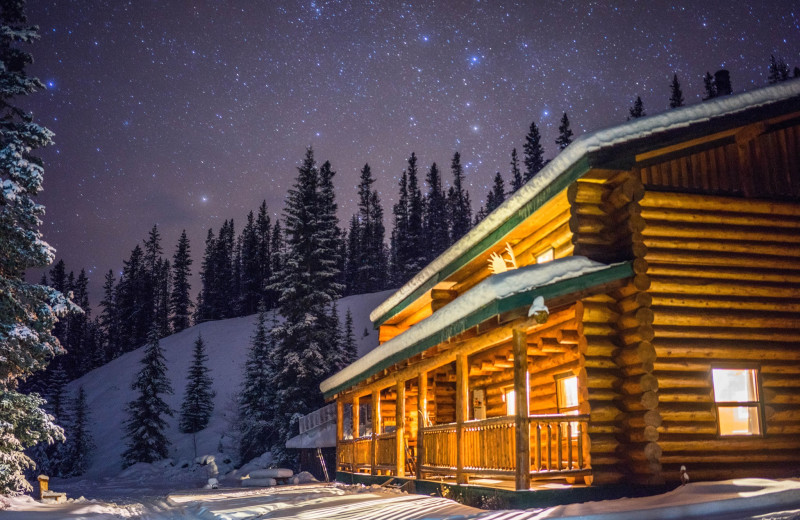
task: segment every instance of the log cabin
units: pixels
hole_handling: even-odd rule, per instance
[[[519,490],[527,490],[536,479],[563,479],[570,483],[662,484],[677,481],[684,464],[694,480],[797,476],[800,465],[800,81],[796,80],[635,120],[581,137],[545,166],[542,171],[369,315],[379,332],[381,346],[323,382],[320,390],[337,408],[337,471],[420,478],[441,477],[464,483],[481,476],[508,480]]]

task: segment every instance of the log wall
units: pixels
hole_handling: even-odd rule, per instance
[[[641,232],[651,285],[647,293],[653,320],[654,374],[658,380],[658,410],[663,421],[658,428],[658,442],[662,450],[661,462],[668,480],[677,480],[680,464],[685,464],[694,478],[711,479],[750,476],[795,476],[800,459],[800,333],[800,205],[786,203],[648,191],[640,204],[646,227]],[[759,368],[765,432],[763,436],[719,437],[710,370],[713,366]]]

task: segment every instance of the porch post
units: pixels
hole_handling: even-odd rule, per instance
[[[352,403],[352,433],[353,439],[358,439],[360,435],[360,416],[359,397],[354,395]]]
[[[380,432],[380,390],[372,390],[372,430],[371,453],[370,462],[371,460],[371,475],[377,475],[377,437]]]
[[[396,384],[396,415],[395,419],[396,429],[396,443],[395,447],[396,453],[396,461],[395,476],[404,477],[405,475],[406,452],[405,451],[405,381],[398,381]]]
[[[527,335],[524,331],[513,329],[514,380],[515,402],[516,415],[515,420],[516,468],[515,482],[517,490],[526,490],[530,488],[530,474],[531,462],[530,439],[529,400],[529,374],[527,364]]]
[[[422,479],[423,477],[421,468],[424,463],[425,456],[424,445],[424,430],[427,413],[427,371],[422,371],[418,377],[418,388],[417,425],[416,470],[416,479]]]
[[[336,437],[337,443],[343,439],[343,435],[344,403],[344,399],[340,397],[336,401]]]
[[[468,417],[468,363],[467,356],[463,354],[458,354],[456,358],[456,445],[456,484],[464,484],[468,483],[468,478],[464,471],[464,466],[466,450],[464,438],[464,423]]]

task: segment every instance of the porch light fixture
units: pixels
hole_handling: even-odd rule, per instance
[[[549,308],[545,305],[543,296],[536,296],[528,312],[528,316],[534,316],[537,323],[542,324],[546,322],[549,317]]]

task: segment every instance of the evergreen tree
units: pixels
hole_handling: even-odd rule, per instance
[[[117,294],[116,281],[112,270],[109,270],[105,277],[103,288],[103,298],[100,303],[102,310],[98,318],[98,325],[101,336],[101,343],[104,353],[103,360],[107,362],[115,358],[122,353],[118,346],[119,339],[119,323],[117,305]]]
[[[541,141],[540,133],[536,124],[533,121],[530,126],[529,131],[525,138],[525,142],[523,147],[525,168],[524,181],[526,182],[533,178],[544,166],[544,150]]]
[[[162,396],[173,392],[167,373],[163,351],[159,343],[158,329],[155,325],[151,327],[141,363],[142,367],[131,386],[139,395],[127,405],[128,418],[125,423],[125,431],[127,439],[127,448],[123,454],[123,467],[127,467],[137,462],[151,463],[168,457],[169,442],[165,434],[167,424],[164,417],[174,415]]]
[[[273,378],[275,369],[274,356],[276,352],[274,336],[267,329],[265,308],[262,304],[259,309],[255,330],[251,340],[245,365],[242,386],[238,397],[240,437],[239,455],[242,463],[263,454],[270,446],[274,439],[273,429],[275,416],[273,412],[275,394],[274,393]]]
[[[446,197],[443,189],[441,175],[437,165],[434,161],[426,174],[426,182],[429,187],[424,199],[423,232],[426,242],[426,248],[427,254],[426,263],[430,262],[446,250],[449,245],[448,208]]]
[[[89,420],[90,414],[84,387],[80,385],[76,397],[71,401],[70,422],[67,428],[67,440],[64,446],[64,456],[62,460],[61,476],[76,476],[83,475],[87,470],[95,444],[89,428]]]
[[[351,311],[348,308],[345,318],[345,327],[343,335],[342,347],[342,351],[344,355],[344,365],[342,368],[356,361],[358,357],[357,345],[355,341],[353,326],[353,320]]]
[[[702,99],[705,100],[711,99],[717,97],[717,92],[716,87],[714,81],[714,77],[707,71],[704,77],[704,90],[705,94]]]
[[[524,181],[519,168],[519,162],[516,148],[512,148],[511,161],[510,163],[511,167],[511,193],[518,191],[524,183]]]
[[[637,96],[632,107],[629,108],[629,115],[628,120],[633,119],[639,118],[645,116],[646,114],[644,110],[643,103],[640,97],[641,96]]]
[[[273,446],[273,454],[280,463],[292,463],[294,456],[285,451],[285,442],[296,433],[297,418],[318,408],[322,403],[322,397],[318,390],[319,384],[330,371],[326,363],[334,346],[331,335],[331,321],[329,311],[341,288],[336,282],[338,263],[331,260],[336,253],[332,222],[335,205],[331,181],[333,171],[321,172],[316,169],[312,150],[308,149],[296,181],[286,197],[285,216],[287,253],[281,270],[275,277],[275,285],[280,291],[280,311],[285,320],[281,326],[273,329],[276,339],[275,353],[271,357],[276,367],[273,378],[275,415],[272,424],[276,435]],[[323,165],[323,170],[329,170],[329,165]]]
[[[347,233],[347,250],[344,277],[346,284],[345,295],[360,294],[364,292],[364,280],[362,279],[360,270],[363,266],[366,271],[366,267],[361,265],[362,255],[362,247],[360,238],[363,232],[360,225],[358,216],[354,214],[351,218],[349,229]]]
[[[158,327],[160,337],[165,337],[171,334],[170,319],[171,310],[170,301],[170,289],[172,281],[171,265],[168,259],[158,258],[154,274],[154,300],[155,306],[153,310],[154,319]]]
[[[172,272],[172,291],[170,297],[170,301],[172,309],[172,330],[176,333],[186,329],[191,325],[191,316],[190,312],[192,305],[190,294],[191,286],[190,281],[192,260],[190,256],[190,245],[185,230],[183,230],[180,237],[173,257]]]
[[[216,285],[216,265],[215,261],[216,239],[212,229],[208,229],[205,245],[205,250],[201,266],[200,279],[201,277],[201,289],[196,307],[194,321],[197,323],[212,320],[214,313],[211,308],[214,301],[212,297],[213,292]]]
[[[773,84],[788,80],[790,76],[789,68],[785,61],[781,58],[776,60],[775,56],[771,54],[768,70],[768,83]]]
[[[149,328],[153,322],[152,296],[148,294],[149,290],[146,286],[148,282],[142,248],[137,244],[132,251],[128,260],[123,262],[122,276],[119,282],[117,290],[118,297],[117,304],[120,325],[119,344],[123,353],[131,351],[146,342]]]
[[[487,215],[502,204],[505,200],[505,185],[500,172],[498,171],[494,178],[493,187],[487,196],[486,203],[486,213]]]
[[[392,284],[398,286],[403,284],[408,279],[407,260],[408,226],[408,186],[407,171],[404,169],[399,182],[399,195],[398,200],[393,207],[394,224],[391,236],[391,274]]]
[[[448,191],[450,243],[454,243],[468,232],[472,223],[471,210],[471,205],[469,195],[463,185],[465,180],[462,166],[460,160],[460,154],[456,151],[450,164],[453,177],[453,184]]]
[[[32,460],[22,451],[41,442],[49,443],[63,437],[62,431],[42,408],[43,400],[36,394],[22,394],[17,389],[18,381],[45,367],[52,357],[64,351],[52,332],[56,319],[74,306],[56,289],[25,282],[24,274],[27,269],[45,267],[54,260],[54,251],[41,237],[39,226],[45,209],[34,200],[42,188],[43,172],[42,161],[33,154],[33,150],[51,144],[52,132],[33,122],[32,116],[16,103],[15,98],[25,96],[44,87],[38,79],[27,76],[25,69],[32,61],[31,55],[19,48],[19,44],[26,44],[38,39],[37,27],[28,25],[22,1],[3,2],[0,12],[0,160],[0,252],[0,380],[0,493],[9,494],[32,489],[22,474],[24,470],[32,466]]]
[[[566,113],[564,112],[560,121],[559,128],[558,126],[559,135],[555,141],[558,146],[560,151],[563,150],[572,142],[573,134],[572,130],[570,128],[570,122]]]
[[[406,272],[412,276],[423,269],[426,264],[427,255],[425,250],[426,242],[423,232],[423,215],[424,211],[422,194],[419,186],[416,154],[412,152],[408,160],[407,174],[408,182],[408,209],[407,213]]]
[[[277,296],[267,288],[268,282],[272,275],[271,250],[271,220],[267,208],[266,201],[262,201],[256,220],[256,237],[258,254],[258,265],[260,270],[259,279],[259,287],[261,299],[269,309],[274,307]]]
[[[679,81],[678,82],[677,74],[674,74],[670,87],[670,97],[669,108],[676,108],[680,107],[684,105],[684,99]]]
[[[355,252],[355,257],[351,261],[352,265],[349,269],[355,269],[357,293],[366,293],[381,290],[386,287],[386,277],[387,265],[386,248],[384,242],[385,230],[383,222],[383,210],[377,190],[371,188],[374,182],[369,165],[365,164],[361,171],[360,182],[358,186],[359,210],[355,228],[351,225],[351,234],[354,228],[359,236],[354,237],[348,236],[349,241],[348,250]]]
[[[262,271],[259,236],[254,215],[252,211],[247,214],[247,220],[241,235],[241,280],[242,302],[241,315],[253,315],[257,310],[259,302],[263,298],[262,285]]]
[[[800,78],[800,67],[796,66],[795,66],[793,70],[793,78]]]
[[[342,237],[337,214],[338,206],[335,200],[335,194],[333,178],[336,174],[329,161],[325,161],[319,169],[319,177],[318,208],[316,212],[318,221],[318,259],[319,267],[318,276],[321,287],[332,300],[338,299],[342,294],[344,288],[340,281],[341,265]]]
[[[208,373],[207,363],[208,359],[202,338],[199,334],[194,346],[193,356],[187,379],[187,383],[181,408],[179,427],[181,432],[194,434],[204,429],[208,425],[214,405],[213,400],[215,393],[212,389],[212,380]],[[197,456],[196,449],[196,439],[195,442],[195,456]]]

